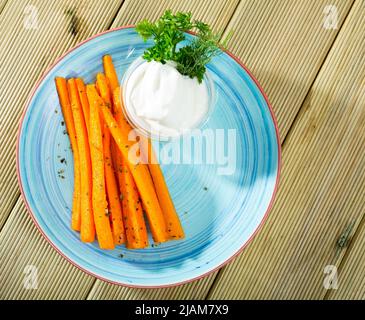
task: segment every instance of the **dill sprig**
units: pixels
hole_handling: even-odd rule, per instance
[[[186,13],[178,12],[174,15],[171,10],[167,10],[160,19],[153,23],[147,20],[144,20],[137,24],[136,29],[137,31],[145,41],[153,37],[154,45],[146,50],[143,55],[143,58],[148,61],[157,61],[164,64],[168,61],[175,61],[177,70],[182,74],[192,78],[196,77],[200,84],[203,80],[206,69],[206,64],[210,62],[213,57],[221,54],[221,48],[225,48],[231,34],[221,43],[221,34],[214,33],[208,24],[197,20],[192,21],[192,16],[190,12]],[[197,35],[191,42],[177,50],[177,45],[186,38],[184,33],[191,30],[196,31]]]

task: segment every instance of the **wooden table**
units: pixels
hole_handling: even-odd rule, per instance
[[[0,212],[1,276],[0,295],[2,299],[204,299],[311,298],[316,299],[365,298],[365,8],[365,2],[361,0],[256,0],[206,0],[202,1],[164,0],[88,0],[78,1],[58,0],[0,0],[1,60],[0,80],[1,126],[0,142],[1,164],[1,208]],[[54,60],[80,41],[106,29],[134,23],[143,18],[156,19],[166,8],[192,12],[193,16],[209,23],[217,30],[235,30],[229,49],[243,61],[258,79],[269,97],[278,120],[282,147],[282,171],[279,190],[274,206],[264,227],[242,254],[227,266],[205,278],[182,286],[163,289],[132,289],[108,284],[89,276],[71,265],[53,250],[40,234],[31,220],[21,199],[16,177],[15,150],[18,122],[26,100],[36,81]],[[38,267],[38,289],[29,291],[23,287],[27,264]],[[325,289],[326,274],[328,265],[337,267],[338,289]]]

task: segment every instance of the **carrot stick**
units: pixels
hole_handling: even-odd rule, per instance
[[[115,244],[121,244],[125,242],[125,233],[123,220],[122,209],[120,202],[120,193],[118,192],[118,188],[117,183],[112,165],[112,161],[111,157],[110,146],[111,139],[110,134],[104,134],[103,142],[104,146],[103,151],[104,149],[105,173],[106,187],[112,224],[112,228],[114,239]]]
[[[81,203],[80,207],[81,213],[81,240],[84,242],[93,242],[95,238],[95,230],[91,202],[91,168],[90,151],[87,132],[83,112],[75,79],[68,79],[68,86],[69,94],[71,101],[71,108],[76,132],[80,166],[83,171],[80,178],[81,184],[81,192],[80,199]]]
[[[119,169],[123,166],[122,163],[122,156],[114,140],[112,142],[112,146],[111,151],[112,149],[112,155],[114,166],[119,184],[119,188],[121,189],[122,174],[122,171]],[[112,96],[112,109],[113,115],[118,123],[120,123],[121,119],[119,113],[120,111],[121,113],[120,103],[120,99],[114,92],[120,89],[119,88],[118,86],[114,91]]]
[[[84,118],[85,126],[86,124],[87,133],[89,136],[90,116],[90,108],[89,103],[86,92],[86,88],[82,78],[76,78],[75,80],[78,91],[81,104]],[[92,179],[90,175],[90,190],[92,190]]]
[[[119,96],[116,100],[114,94],[115,91],[120,89],[119,84],[118,78],[116,73],[112,59],[110,55],[105,55],[103,58],[103,62],[104,72],[109,84],[112,95],[112,112],[114,117],[115,117],[118,123],[121,119],[119,116],[119,112],[121,112]],[[121,166],[121,155],[114,141],[112,141],[112,156],[115,169],[119,167]],[[118,181],[122,180],[121,179],[121,173],[119,170],[115,170],[117,175]]]
[[[90,108],[89,103],[87,98],[86,89],[83,80],[80,78],[76,78],[75,80],[77,87],[81,104],[84,117],[86,126],[87,132],[89,132],[89,124],[90,112]]]
[[[69,96],[68,92],[66,79],[61,77],[56,77],[55,82],[63,115],[65,121],[66,127],[70,140],[73,153],[74,163],[74,189],[73,193],[72,216],[71,225],[72,229],[76,231],[80,231],[81,227],[80,194],[81,181],[80,180],[80,166],[79,153],[76,138],[76,134]]]
[[[119,172],[117,168],[121,165],[121,155],[118,148],[113,139],[111,139],[111,151],[112,161],[113,167],[117,181],[119,181],[121,173]]]
[[[163,212],[169,236],[174,239],[179,239],[184,238],[184,232],[180,221],[172,200],[167,186],[160,167],[158,163],[152,147],[150,139],[140,136],[139,144],[141,148],[142,156],[148,157],[148,166],[155,188],[160,205]],[[123,115],[120,100],[120,89],[118,86],[113,93],[113,102],[114,106],[117,110],[115,112],[115,118],[120,125],[126,128],[126,132],[132,130],[129,124]]]
[[[117,88],[119,83],[117,75],[110,55],[107,55],[103,56],[103,62],[104,72],[108,82],[110,88],[111,96],[116,88]],[[121,155],[118,151],[118,149],[114,141],[112,141],[111,145],[111,149],[114,167],[119,182],[121,179],[121,172],[115,168],[117,168],[121,165],[121,158],[120,160]],[[113,103],[112,104],[112,112],[115,117],[115,115],[116,111],[119,110],[115,107],[114,100],[115,99],[111,99]]]
[[[116,87],[113,92],[112,99],[113,97],[113,109],[115,117],[118,123],[122,121],[125,121],[126,123],[125,117],[124,117],[121,105],[121,99],[120,95],[121,91],[120,92],[120,87]],[[130,129],[131,130],[132,130],[131,126]]]
[[[116,144],[115,145],[116,149],[114,150],[115,154],[114,163],[122,196],[122,201],[125,226],[127,241],[127,248],[136,249],[143,248],[148,246],[148,237],[143,213],[143,209],[140,201],[138,191],[128,166],[124,160]],[[118,94],[113,94],[113,113],[116,117],[117,122],[121,121],[120,98]],[[114,91],[119,93],[119,86]]]
[[[146,156],[150,155],[150,159],[148,166],[155,188],[160,205],[164,215],[165,220],[167,227],[167,231],[170,237],[174,239],[179,239],[184,238],[184,232],[179,218],[172,200],[167,186],[162,172],[160,166],[157,161],[156,156],[153,150],[150,139],[145,137],[141,137],[139,142],[141,147],[141,152]]]
[[[98,73],[96,77],[96,83],[100,93],[100,95],[109,108],[111,108],[111,92],[108,83],[108,81],[105,75],[101,73]]]
[[[143,214],[143,210],[142,206],[136,186],[129,168],[125,160],[121,156],[121,175],[120,188],[122,196],[122,201],[126,234],[127,242],[127,248],[133,249],[137,249],[144,248],[148,245],[148,238],[146,226]]]
[[[97,93],[95,87],[91,86],[87,86],[88,96],[92,99],[94,104],[99,106],[105,121],[109,129],[131,172],[145,208],[152,234],[155,242],[163,242],[168,240],[168,236],[166,230],[166,226],[150,174],[146,165],[139,163],[134,164],[128,161],[128,154],[133,145],[127,138],[125,134],[114,118],[110,110]]]
[[[119,82],[118,79],[113,63],[112,59],[110,55],[106,55],[104,56],[103,57],[103,66],[106,77],[108,78],[111,89],[111,92],[114,92],[115,88],[119,86]]]
[[[90,109],[90,132],[89,136],[91,156],[93,185],[92,190],[92,202],[96,232],[100,248],[105,249],[114,249],[114,240],[110,224],[107,206],[105,187],[104,164],[102,133],[99,114],[99,106],[100,102],[95,99],[96,90],[94,85],[87,85],[87,90],[86,90],[89,101]]]
[[[112,224],[112,229],[114,237],[115,244],[121,244],[125,242],[125,233],[123,221],[122,208],[120,202],[120,194],[118,191],[117,181],[114,172],[112,164],[111,145],[111,139],[109,130],[104,125],[103,132],[103,147],[105,167],[105,173],[106,187],[109,206]],[[97,74],[97,82],[98,86],[101,96],[104,101],[110,108],[111,102],[111,96],[109,87],[107,81],[106,77],[102,74]]]
[[[118,109],[118,108],[115,107],[114,100],[112,97],[114,90],[118,87],[119,83],[117,75],[110,55],[107,55],[103,56],[103,66],[105,75],[108,81],[108,82],[110,88],[112,104],[112,112],[114,116]],[[112,141],[112,146],[111,148],[112,152],[112,156],[115,168],[116,167],[118,167],[117,162],[120,164],[121,160],[116,158],[121,156],[119,152],[117,152],[117,146],[116,146],[114,141]],[[120,173],[117,169],[115,174],[120,175]],[[120,177],[118,177],[118,180],[120,180]]]

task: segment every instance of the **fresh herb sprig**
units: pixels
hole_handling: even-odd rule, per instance
[[[143,55],[143,58],[148,61],[157,61],[164,64],[168,61],[175,61],[177,70],[182,74],[192,78],[196,77],[200,84],[203,80],[206,69],[206,64],[210,62],[213,57],[219,55],[222,47],[225,48],[228,40],[228,36],[224,41],[220,41],[221,35],[213,32],[207,23],[196,20],[193,21],[191,13],[186,13],[178,12],[174,15],[171,10],[167,10],[156,23],[144,20],[137,24],[136,30],[146,42],[151,37],[154,41],[154,45],[146,50]],[[185,32],[191,30],[196,31],[197,35],[190,43],[182,47],[178,51],[177,46],[181,41],[185,40]]]
[[[143,57],[148,61],[156,60],[162,63],[166,63],[166,61],[173,60],[175,56],[177,44],[185,39],[184,32],[190,30],[193,26],[191,20],[191,13],[178,13],[174,16],[171,11],[167,10],[159,20],[154,23],[147,20],[143,20],[137,24],[136,29],[145,41],[152,37],[154,40],[155,45],[145,51]]]

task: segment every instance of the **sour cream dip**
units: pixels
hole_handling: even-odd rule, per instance
[[[164,64],[154,61],[148,62],[143,60],[130,74],[123,84],[124,88],[123,92],[125,109],[128,116],[132,123],[151,134],[170,137],[177,136],[186,131],[196,127],[202,122],[207,115],[209,99],[207,85],[204,80],[201,84],[196,78],[192,79],[179,73],[175,67],[174,62],[168,62]]]

